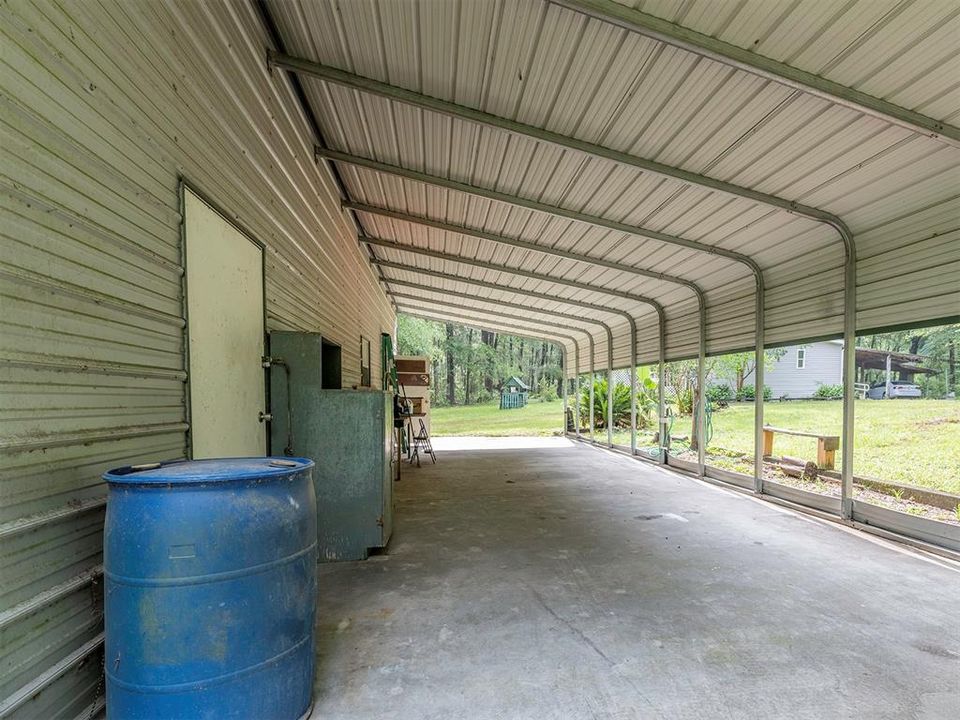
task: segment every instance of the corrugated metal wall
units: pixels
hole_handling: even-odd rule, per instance
[[[100,689],[100,570],[104,488],[98,476],[108,467],[142,460],[183,456],[186,432],[178,184],[181,175],[265,244],[268,327],[319,331],[343,346],[344,386],[358,383],[360,334],[371,339],[374,383],[379,377],[379,334],[393,331],[394,315],[341,209],[332,176],[313,160],[311,133],[283,73],[268,74],[263,60],[267,37],[252,4],[176,3],[32,3],[17,0],[1,5],[0,184],[0,387],[4,396],[0,411],[0,574],[0,716],[40,718],[73,717],[90,704]]]

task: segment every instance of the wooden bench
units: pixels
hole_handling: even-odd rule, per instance
[[[835,461],[835,452],[839,447],[840,437],[833,435],[823,435],[815,433],[796,431],[768,426],[763,426],[763,456],[772,456],[775,432],[795,436],[812,437],[817,438],[817,464],[820,469],[833,470]]]

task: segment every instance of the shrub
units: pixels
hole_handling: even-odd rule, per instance
[[[547,378],[542,378],[540,381],[538,391],[538,395],[541,402],[555,402],[558,398],[555,382]]]
[[[825,399],[842,399],[843,395],[843,384],[822,384],[813,392],[813,397]]]
[[[706,392],[708,400],[715,405],[729,401],[733,395],[731,388],[727,385],[723,384],[709,385]]]
[[[736,393],[736,401],[753,401],[755,398],[755,387],[752,385],[744,385],[744,387]],[[770,387],[764,384],[763,396],[764,400],[770,400],[772,397],[772,391]]]
[[[678,390],[675,396],[675,401],[678,414],[684,415],[691,414],[693,410],[693,389],[689,387]]]
[[[615,383],[613,390],[613,421],[615,427],[629,427],[631,410],[630,387],[622,383]],[[594,382],[594,427],[598,429],[605,428],[607,419],[607,379],[598,377]],[[582,427],[589,425],[589,385],[585,384],[581,387],[580,410]]]

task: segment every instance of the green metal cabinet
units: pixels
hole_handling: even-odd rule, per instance
[[[389,392],[323,389],[321,381],[321,337],[312,333],[275,332],[271,334],[270,353],[276,360],[271,368],[271,451],[276,454],[286,453],[311,458],[316,464],[314,475],[317,499],[319,557],[321,561],[359,560],[367,557],[371,548],[385,547],[393,529],[393,502],[392,489],[393,433],[392,396]],[[287,404],[287,371],[289,371],[289,412]]]

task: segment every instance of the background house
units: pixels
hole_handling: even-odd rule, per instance
[[[787,397],[794,399],[812,397],[818,388],[823,385],[836,385],[842,383],[842,365],[843,343],[839,340],[831,340],[787,347],[785,352],[765,374],[764,383],[771,388],[772,398]]]

